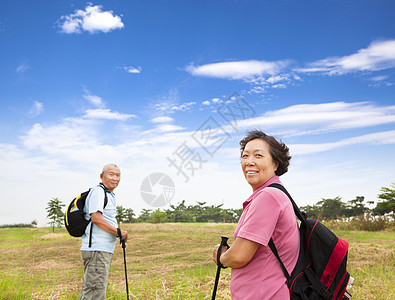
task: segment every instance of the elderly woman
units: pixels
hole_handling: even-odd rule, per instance
[[[224,266],[232,268],[230,289],[233,300],[279,299],[277,300],[291,299],[284,274],[280,264],[268,246],[271,236],[287,271],[291,273],[297,261],[300,243],[297,222],[291,202],[281,190],[268,186],[273,183],[281,183],[278,177],[287,172],[291,157],[287,146],[274,138],[258,130],[247,132],[246,137],[240,141],[241,151],[241,165],[244,176],[254,192],[243,204],[243,211],[234,234],[234,242],[228,250],[223,246],[221,250],[220,263]],[[219,245],[213,249],[213,259],[216,264]]]

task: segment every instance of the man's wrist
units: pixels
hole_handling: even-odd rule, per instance
[[[121,229],[119,228],[117,228],[117,235],[116,236],[120,238],[121,240],[122,238]]]

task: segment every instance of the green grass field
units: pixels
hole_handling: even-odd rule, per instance
[[[213,246],[220,242],[220,235],[229,236],[232,243],[235,225],[215,224],[170,224],[124,224],[122,227],[128,230],[130,238],[126,250],[130,299],[211,299],[216,267],[211,260]],[[10,229],[0,229],[0,299],[77,299],[82,282],[83,268],[80,259],[80,238],[71,238],[63,228],[57,228],[54,235],[51,228],[12,228]],[[395,233],[391,231],[373,232],[351,231],[335,231],[338,235],[350,243],[348,269],[355,280],[352,299],[395,299]],[[122,248],[117,244],[111,268],[107,293],[108,299],[126,299],[125,283]],[[230,269],[221,270],[221,276],[216,299],[230,299],[229,287],[230,279]]]

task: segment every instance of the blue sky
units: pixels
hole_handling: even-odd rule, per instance
[[[46,204],[54,196],[67,203],[79,193],[98,183],[102,166],[110,161],[118,164],[122,172],[122,180],[116,192],[119,204],[138,212],[144,208],[155,208],[145,202],[140,192],[142,181],[152,173],[161,173],[171,178],[175,187],[171,205],[185,199],[189,205],[204,200],[209,204],[222,204],[228,208],[239,208],[252,191],[240,173],[238,143],[247,130],[258,128],[281,139],[288,145],[293,156],[289,172],[281,178],[299,205],[313,204],[322,199],[340,196],[344,202],[363,196],[369,201],[376,201],[381,188],[395,181],[395,163],[393,158],[395,139],[395,22],[393,16],[395,5],[393,1],[231,1],[13,1],[0,1],[0,131],[1,201],[0,224],[38,221],[41,226],[46,224]],[[162,186],[156,185],[154,194],[162,192]]]

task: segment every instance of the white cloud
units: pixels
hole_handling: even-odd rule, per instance
[[[88,31],[89,33],[104,32],[106,33],[116,29],[120,29],[124,27],[121,17],[113,14],[113,11],[102,11],[102,5],[97,5],[93,6],[92,3],[88,3],[87,7],[83,10],[77,10],[72,14],[61,17],[58,21],[58,26],[60,27],[60,31],[67,34],[80,33],[83,31]]]
[[[158,111],[162,114],[172,114],[178,111],[184,111],[189,110],[191,105],[181,104],[179,103],[178,96],[178,90],[176,89],[170,89],[166,94],[158,96],[158,98],[154,100],[152,104],[151,104],[154,110]]]
[[[101,119],[112,120],[125,121],[131,118],[135,118],[136,116],[132,114],[125,114],[117,112],[113,112],[109,109],[87,109],[85,113],[84,117],[88,119]]]
[[[195,102],[191,101],[193,102],[188,102],[176,105],[173,105],[170,109],[173,111],[187,111],[191,109],[195,104],[196,106],[196,102]]]
[[[330,75],[341,75],[353,72],[362,71],[378,71],[395,67],[395,40],[385,40],[383,41],[376,41],[371,43],[367,48],[361,49],[356,53],[348,56],[338,57],[331,57],[314,62],[310,64],[305,68],[296,69],[299,72],[311,72],[309,73],[318,72]]]
[[[66,119],[57,124],[50,126],[44,126],[38,123],[34,125],[22,139],[25,146],[30,149],[41,149],[48,153],[62,152],[62,149],[70,149],[75,148],[77,149],[87,144],[95,143],[93,124],[91,122],[78,119]]]
[[[222,62],[196,66],[192,64],[186,67],[185,70],[195,76],[199,76],[217,78],[229,80],[241,80],[252,85],[249,93],[256,94],[265,92],[267,88],[284,88],[294,80],[300,80],[300,77],[287,73],[289,72],[288,68],[291,62],[286,60],[272,62],[256,60],[249,60],[245,61],[240,61]]]
[[[161,117],[157,117],[151,120],[151,122],[156,123],[170,123],[174,121],[174,119],[170,117],[167,117],[163,116]]]
[[[120,68],[124,70],[128,73],[133,74],[140,74],[142,70],[142,68],[140,67],[134,68],[136,67],[130,66],[124,66],[126,67],[122,67]]]
[[[152,134],[167,133],[174,132],[186,129],[187,128],[179,126],[171,124],[168,123],[173,123],[175,120],[173,118],[165,116],[161,116],[163,117],[157,117],[152,119],[151,122],[154,123],[159,124],[153,129],[148,130],[143,132],[142,134]]]
[[[98,182],[101,167],[108,162],[114,162],[121,166],[122,178],[120,186],[116,191],[119,204],[125,207],[131,207],[137,212],[143,208],[148,208],[139,193],[141,183],[145,176],[158,171],[168,174],[176,183],[176,195],[172,204],[185,199],[192,204],[203,199],[209,204],[220,204],[224,199],[226,207],[241,207],[240,197],[248,197],[251,188],[244,182],[238,164],[238,150],[236,136],[242,133],[244,126],[259,125],[270,133],[276,132],[300,134],[290,146],[293,157],[292,171],[283,178],[291,192],[295,191],[295,199],[312,202],[335,192],[342,196],[350,196],[343,191],[351,190],[365,195],[377,193],[380,186],[388,184],[382,180],[391,177],[387,174],[393,174],[393,160],[388,159],[386,165],[378,167],[370,161],[376,157],[386,155],[392,158],[392,154],[378,152],[384,148],[374,148],[375,153],[368,157],[354,157],[355,144],[360,149],[362,145],[376,145],[395,144],[395,130],[382,131],[340,139],[333,135],[334,141],[330,141],[325,135],[319,136],[319,143],[310,143],[303,134],[325,131],[329,128],[340,131],[355,128],[394,123],[395,106],[380,107],[368,102],[353,103],[336,102],[332,103],[297,105],[269,112],[258,118],[244,120],[236,130],[229,128],[229,133],[234,137],[212,157],[206,155],[202,168],[195,171],[188,184],[175,167],[169,167],[168,157],[174,158],[175,153],[184,142],[196,154],[205,152],[192,138],[194,132],[181,131],[181,126],[172,125],[175,119],[165,116],[152,119],[151,122],[159,126],[147,132],[140,128],[135,128],[119,143],[114,143],[114,139],[108,139],[108,131],[117,125],[107,121],[105,131],[98,120],[83,118],[66,118],[53,125],[36,124],[21,138],[22,146],[0,144],[0,167],[8,171],[0,177],[0,187],[5,193],[3,198],[11,198],[18,199],[18,206],[27,208],[22,213],[12,206],[6,206],[0,214],[1,222],[11,223],[18,222],[29,222],[38,218],[40,226],[45,225],[45,210],[42,209],[51,197],[59,197],[64,203],[69,201],[79,193]],[[344,160],[332,151],[333,157],[329,159],[323,155],[331,155],[331,150],[340,149],[346,153],[348,148],[352,149]],[[302,182],[309,178],[315,184],[307,186]],[[104,114],[114,117],[110,110],[102,110]],[[347,181],[338,180],[340,172]],[[372,172],[368,164],[374,165],[377,169]],[[308,165],[313,156],[315,161]],[[352,121],[351,127],[346,121]],[[343,190],[341,184],[347,184]],[[28,190],[30,197],[25,197]],[[320,173],[317,177],[317,168]]]
[[[156,110],[168,113],[173,113],[179,111],[189,111],[192,107],[196,105],[196,102],[189,102],[178,104],[180,103],[175,103],[172,101],[168,101],[170,102],[164,102],[155,104],[154,106]]]
[[[16,72],[20,74],[22,74],[26,72],[30,67],[26,62],[25,62],[21,64],[17,67]]]
[[[129,114],[125,114],[117,112],[114,112],[109,109],[105,108],[105,104],[104,100],[100,97],[96,95],[92,95],[85,87],[84,89],[84,93],[86,93],[82,96],[90,103],[96,107],[98,108],[94,109],[89,109],[85,111],[85,113],[84,118],[89,119],[115,120],[120,121],[125,121],[131,118],[135,118],[136,116],[137,115]]]
[[[372,81],[375,82],[383,81],[387,79],[388,79],[389,76],[387,75],[378,75],[380,76],[375,76],[369,79]]]
[[[143,134],[154,134],[167,133],[179,131],[186,129],[185,127],[169,124],[161,124],[153,129],[149,130],[143,132]]]
[[[221,103],[222,102],[224,101],[219,98],[212,98],[211,100],[207,100],[202,102],[203,105],[206,106],[213,105],[217,105]]]
[[[347,146],[354,145],[363,144],[368,145],[372,144],[379,145],[391,144],[395,144],[395,130],[390,131],[378,132],[376,133],[363,135],[355,137],[344,139],[336,142],[316,144],[299,144],[289,145],[292,155],[303,155],[322,152],[329,151]]]
[[[37,101],[34,101],[33,105],[29,111],[28,115],[31,117],[35,117],[39,115],[43,112],[44,108],[42,103]]]
[[[239,128],[264,128],[282,135],[300,135],[343,130],[357,128],[361,128],[395,123],[395,106],[383,106],[379,107],[367,102],[345,103],[347,102],[331,102],[333,103],[309,104],[304,104],[296,105],[275,111],[270,111],[259,117],[243,120],[237,123]]]
[[[101,97],[95,95],[91,95],[89,91],[85,89],[84,88],[85,94],[83,96],[88,102],[99,108],[104,108],[105,106],[105,104]]]
[[[190,73],[195,76],[199,76],[212,77],[226,79],[249,79],[266,75],[274,75],[280,73],[281,70],[288,65],[288,62],[284,61],[271,62],[254,60],[247,60],[249,61],[244,61],[222,62],[203,65],[199,66],[195,66],[192,64],[185,68]]]

